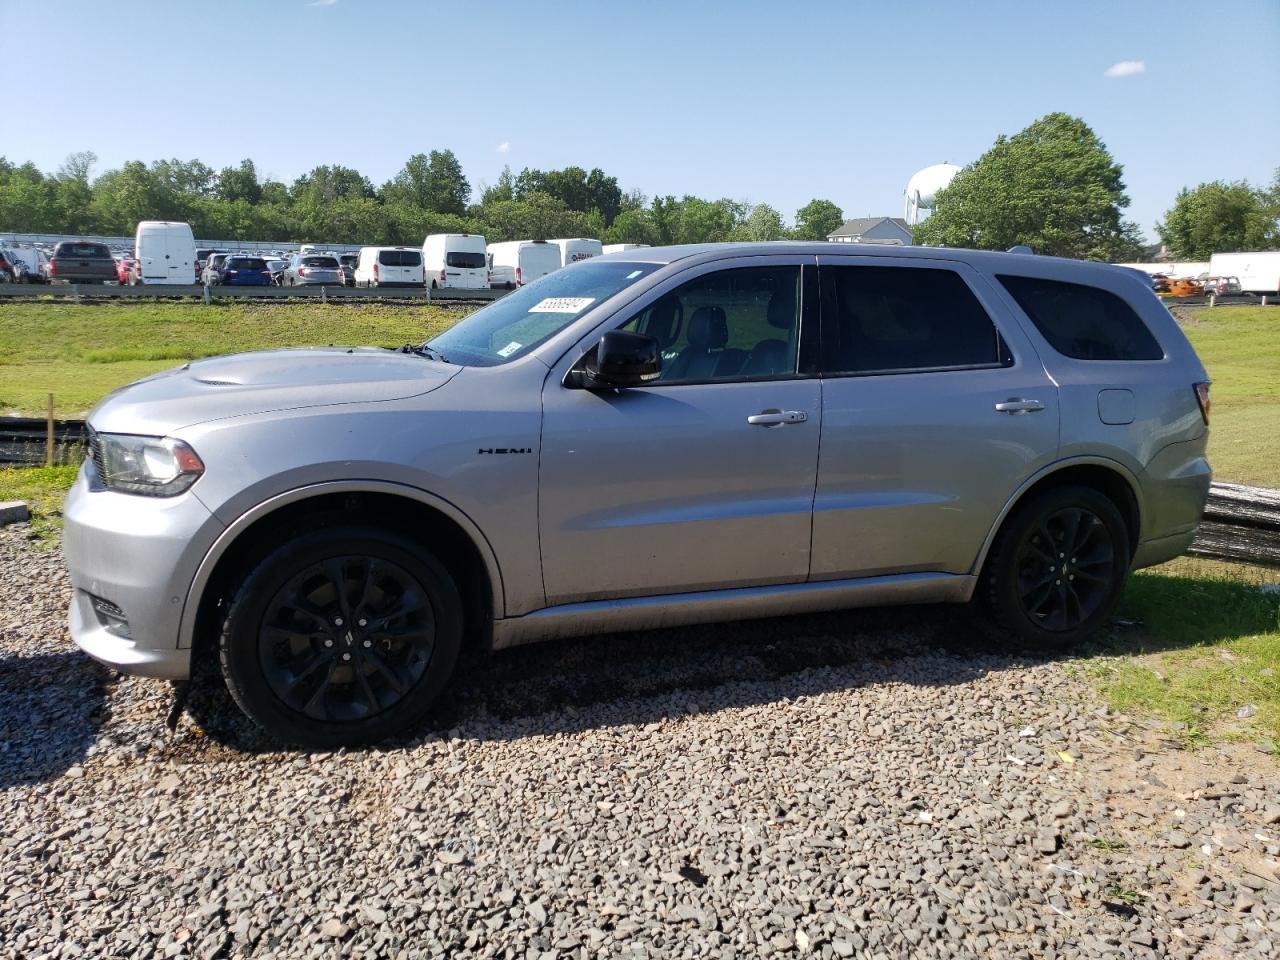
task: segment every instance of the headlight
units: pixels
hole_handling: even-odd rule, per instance
[[[171,438],[96,433],[91,435],[90,454],[103,485],[113,491],[164,497],[174,496],[188,489],[204,472],[204,465],[194,450],[183,441]]]

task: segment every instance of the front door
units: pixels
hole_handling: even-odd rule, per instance
[[[1024,480],[1055,459],[1059,443],[1059,397],[1030,341],[978,273],[958,261],[873,257],[820,257],[823,315],[823,431],[814,518],[812,580],[917,572],[968,573],[995,518]]]
[[[817,335],[801,315],[817,317],[816,302],[803,309],[802,263],[813,279],[813,258],[789,257],[751,258],[749,266],[705,265],[654,290],[639,307],[595,332],[579,346],[588,350],[609,327],[623,327],[656,337],[663,352],[662,379],[646,387],[602,392],[564,387],[563,374],[572,360],[565,360],[546,380],[540,469],[539,516],[545,589],[550,604],[804,581],[808,574],[811,513],[821,425],[821,392],[817,377],[799,373],[802,337]]]

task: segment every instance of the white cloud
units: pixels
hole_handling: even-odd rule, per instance
[[[1104,71],[1105,76],[1111,78],[1120,78],[1144,74],[1146,70],[1145,60],[1126,60],[1115,63]]]
[[[307,5],[314,7],[326,7],[335,5],[339,0],[313,0]]]
[[[509,142],[504,141],[495,147],[495,152],[502,154],[505,154],[510,152],[511,147]]]

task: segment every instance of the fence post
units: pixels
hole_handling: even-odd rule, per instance
[[[208,284],[203,284],[203,300],[205,305],[211,305],[211,299],[210,288]]]
[[[327,287],[322,284],[321,291],[321,303],[327,303]]]
[[[47,398],[46,450],[45,464],[49,467],[53,466],[54,458],[54,397],[53,393],[48,393]]]
[[[1216,294],[1210,294],[1208,304],[1210,308],[1214,307],[1216,304]]]

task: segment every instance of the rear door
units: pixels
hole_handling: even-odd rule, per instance
[[[1025,479],[1055,459],[1059,446],[1059,395],[1032,345],[986,280],[968,265],[955,261],[879,256],[822,256],[823,426],[815,504],[811,579],[817,580],[923,571],[968,574],[1001,507]]]

